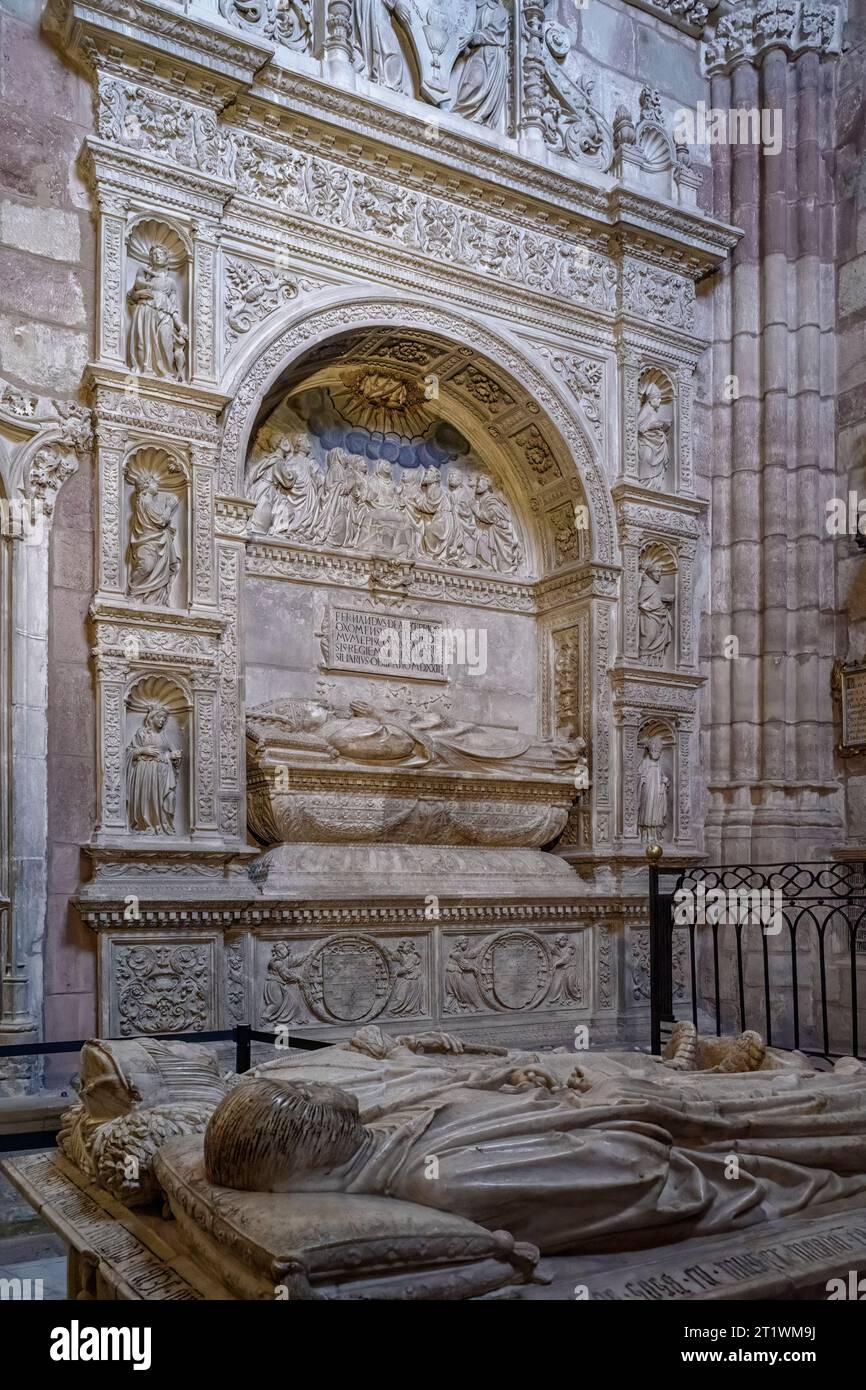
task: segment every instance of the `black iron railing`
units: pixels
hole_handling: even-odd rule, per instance
[[[671,1024],[689,1008],[693,1022],[718,1034],[751,1028],[761,1033],[769,1044],[830,1058],[846,1055],[861,1057],[866,1035],[866,862],[670,867],[658,860],[650,863],[650,971],[651,1049],[658,1054]]]
[[[275,1045],[278,1036],[280,1049],[316,1050],[331,1045],[328,1041],[303,1036],[287,1035],[283,1032],[265,1032],[253,1029],[248,1025],[239,1025],[231,1029],[183,1033],[150,1034],[145,1036],[161,1040],[177,1042],[181,1041],[204,1044],[216,1042],[233,1042],[235,1049],[235,1071],[243,1074],[251,1068],[251,1048],[253,1042]],[[38,1041],[0,1046],[0,1058],[51,1055],[79,1052],[89,1039],[48,1041]],[[50,1146],[54,1141],[56,1130],[43,1128],[35,1131],[17,1131],[0,1135],[0,1152]],[[130,1037],[108,1041],[131,1041]]]

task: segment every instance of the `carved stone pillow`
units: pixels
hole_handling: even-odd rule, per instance
[[[491,1232],[459,1216],[391,1198],[339,1193],[273,1193],[245,1192],[211,1185],[205,1176],[201,1136],[168,1140],[154,1159],[154,1172],[190,1249],[218,1275],[236,1297],[244,1299],[306,1298],[459,1299],[477,1296],[530,1278],[538,1255],[532,1246],[518,1246],[506,1232]]]

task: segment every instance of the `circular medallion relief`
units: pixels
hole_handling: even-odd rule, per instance
[[[311,1011],[324,1022],[361,1023],[375,1017],[386,1008],[392,989],[392,980],[388,960],[383,950],[369,937],[353,934],[330,938],[313,949],[305,960],[302,985],[304,996]]]
[[[498,1009],[519,1010],[531,1008],[541,1002],[550,986],[551,970],[547,949],[541,937],[529,931],[506,931],[496,935],[486,943],[479,961],[479,978],[489,1003]]]

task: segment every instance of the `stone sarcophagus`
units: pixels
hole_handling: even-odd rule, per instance
[[[536,739],[518,732],[456,722],[441,715],[396,709],[378,710],[358,700],[339,710],[314,700],[279,700],[252,710],[247,718],[247,769],[248,819],[251,830],[262,843],[461,845],[540,848],[558,838],[577,794],[588,785],[583,739]]]

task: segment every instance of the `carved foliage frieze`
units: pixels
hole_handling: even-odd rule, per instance
[[[212,112],[114,80],[104,79],[100,85],[99,134],[114,142],[217,177],[235,185],[239,194],[291,213],[302,214],[331,227],[382,238],[435,259],[546,294],[610,313],[615,308],[616,267],[606,254],[572,240],[536,233],[480,211],[466,213],[437,195],[423,193],[309,153],[286,149],[270,139],[217,122]]]

